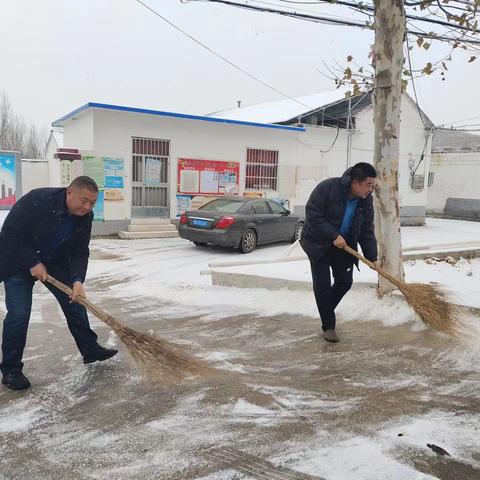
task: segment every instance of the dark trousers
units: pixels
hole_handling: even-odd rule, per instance
[[[19,272],[4,281],[5,291],[5,299],[7,311],[3,326],[2,347],[2,361],[0,368],[3,374],[21,372],[23,367],[22,358],[25,346],[32,305],[32,292],[35,281],[28,272]],[[47,283],[45,285],[57,299],[66,318],[69,329],[82,355],[95,348],[97,344],[97,335],[90,327],[87,313],[85,307],[76,303],[70,303],[69,296]]]
[[[310,257],[314,293],[317,306],[321,318],[323,330],[335,329],[336,324],[335,309],[346,293],[350,290],[353,280],[353,261],[349,258],[347,253],[341,250],[336,247],[332,246],[320,257]],[[332,273],[334,281],[332,286],[330,269]]]

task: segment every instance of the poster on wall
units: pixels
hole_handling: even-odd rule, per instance
[[[61,160],[60,163],[60,178],[61,186],[65,187],[69,186],[74,177],[72,177],[72,162],[69,160]]]
[[[71,162],[71,176],[72,180],[78,177],[79,176],[83,176],[84,174],[83,164],[83,160],[78,160],[78,159]]]
[[[191,209],[192,197],[188,195],[177,195],[177,216],[181,216],[184,212]]]
[[[107,201],[120,201],[124,200],[123,189],[105,189],[104,192],[104,200]]]
[[[239,193],[239,172],[240,168],[238,162],[216,161],[179,158],[178,163],[177,187],[178,193],[194,195],[202,194],[219,195],[234,195]]]
[[[145,186],[160,186],[161,182],[161,170],[162,162],[160,159],[149,157],[145,157]]]
[[[105,157],[104,162],[105,188],[124,188],[124,159],[116,159]]]
[[[61,161],[61,177],[63,186],[69,185],[71,181],[79,176],[84,175],[88,176],[94,179],[98,186],[102,191],[102,198],[97,201],[124,201],[124,160],[117,158],[103,157],[83,156],[81,160],[67,161]],[[99,219],[97,215],[94,219]],[[103,205],[101,208],[103,213]]]
[[[16,200],[16,158],[14,154],[4,154],[0,153],[0,206],[12,206]]]
[[[97,200],[94,207],[93,211],[94,215],[94,220],[99,221],[103,221],[104,219],[104,191],[105,190],[101,189],[98,194]]]
[[[97,157],[82,157],[83,163],[83,174],[92,178],[97,184],[98,188],[104,188],[105,184],[105,180],[104,159]]]

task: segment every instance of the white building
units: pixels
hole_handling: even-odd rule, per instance
[[[46,146],[46,156],[48,160],[49,168],[48,167],[49,181],[49,186],[57,186],[61,185],[60,170],[58,162],[53,162],[54,156],[58,149],[63,148],[63,133],[57,130],[51,130]]]
[[[66,170],[69,162],[60,161],[49,154],[50,178],[61,183],[60,168],[62,163],[64,182],[77,174],[91,172],[101,183],[105,180],[105,200],[97,217],[104,220],[95,224],[95,233],[112,233],[124,228],[132,218],[147,216],[175,218],[193,195],[217,195],[232,192],[242,194],[248,193],[288,199],[291,210],[301,213],[312,190],[318,182],[328,177],[341,175],[346,168],[360,161],[373,162],[373,112],[370,93],[347,100],[341,90],[322,94],[247,107],[200,116],[94,103],[89,103],[54,122],[53,127],[64,127],[63,145],[82,154],[83,167],[72,162],[70,174]],[[402,222],[410,224],[423,224],[425,215],[426,197],[424,178],[429,168],[431,141],[430,130],[432,126],[426,116],[421,116],[415,104],[408,95],[404,95],[401,118],[399,184]]]
[[[432,148],[432,157],[428,182],[427,213],[457,218],[480,220],[480,191],[477,184],[480,179],[480,135],[446,129],[439,129],[434,133]]]

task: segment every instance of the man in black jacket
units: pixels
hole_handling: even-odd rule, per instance
[[[94,180],[84,175],[75,179],[68,188],[42,188],[31,191],[20,199],[13,207],[4,222],[0,235],[0,281],[4,282],[7,313],[3,326],[1,371],[3,384],[12,389],[24,389],[30,387],[30,382],[22,372],[22,358],[25,345],[32,303],[32,291],[36,279],[46,283],[47,273],[72,287],[73,292],[70,297],[48,283],[44,284],[57,299],[67,320],[68,326],[83,357],[84,364],[107,359],[116,354],[118,350],[102,348],[97,342],[97,335],[90,327],[86,309],[76,301],[78,297],[86,295],[83,286],[88,265],[89,247],[93,215],[92,211],[98,195],[98,188]]]
[[[339,342],[335,329],[336,321],[334,310],[346,293],[350,290],[353,280],[353,265],[357,263],[356,259],[342,249],[347,244],[356,250],[359,243],[366,258],[373,262],[377,262],[377,244],[374,231],[374,216],[372,195],[375,185],[377,173],[374,167],[367,163],[358,163],[345,171],[342,177],[330,178],[321,182],[313,191],[306,205],[306,219],[300,243],[307,254],[311,264],[314,294],[321,319],[324,338],[330,342]],[[333,286],[331,283],[330,268],[334,279]]]

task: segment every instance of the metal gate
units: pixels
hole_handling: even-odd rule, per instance
[[[169,175],[168,169],[169,163],[170,141],[144,138],[132,138],[132,217],[169,217],[169,189],[168,185]]]

